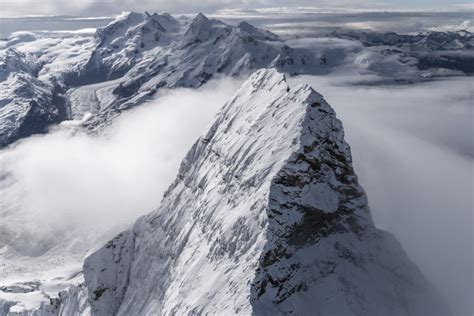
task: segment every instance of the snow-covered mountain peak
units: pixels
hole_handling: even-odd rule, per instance
[[[112,117],[115,113],[134,106],[162,87],[198,87],[217,76],[224,75],[236,76],[249,73],[256,69],[271,66],[292,74],[326,73],[325,67],[314,53],[300,48],[291,49],[281,43],[276,35],[244,23],[237,26],[229,25],[221,21],[208,18],[199,13],[192,21],[180,21],[167,14],[154,14],[130,15],[120,17],[98,34],[107,34],[102,39],[105,44],[96,46],[88,61],[66,75],[66,84],[74,86],[118,79],[111,82],[110,95],[105,98],[106,102],[91,106],[94,115],[97,109],[107,111],[89,122],[94,126],[101,126],[104,117]],[[72,115],[80,117],[83,112]],[[80,108],[73,105],[73,109]]]
[[[154,13],[150,16],[155,20],[158,21],[165,29],[168,32],[172,31],[170,32],[176,31],[179,26],[180,22],[171,15],[172,14],[166,13],[157,14],[159,13]]]
[[[191,22],[188,27],[185,34],[185,38],[189,41],[193,41],[202,42],[206,40],[213,34],[213,29],[216,25],[223,26],[225,25],[221,22],[216,20],[209,20],[206,16],[201,13],[199,13]]]
[[[145,19],[145,15],[143,14],[132,12],[127,12],[119,16],[114,20],[104,27],[99,28],[96,30],[95,37],[98,46],[105,44],[107,39],[111,37],[123,36],[130,26],[140,23]]]
[[[323,73],[328,70],[324,66],[324,62],[316,57],[314,53],[309,50],[303,49],[293,49],[287,45],[283,45],[280,50],[278,56],[271,62],[270,67],[274,67],[291,75],[294,75],[308,73],[316,73],[318,72]]]
[[[17,50],[13,48],[8,48],[0,53],[0,77],[3,81],[10,73],[21,72],[25,72],[34,75],[40,70],[40,66],[32,54],[22,53]]]
[[[198,13],[191,21],[189,25],[188,30],[186,33],[195,33],[199,32],[200,29],[205,28],[212,26],[213,22],[218,21],[216,20],[211,20],[207,18],[204,14],[200,13]]]
[[[289,88],[284,76],[273,69],[263,69],[253,74],[219,113],[213,125],[194,145],[183,160],[178,176],[166,193],[159,208],[138,220],[132,229],[121,234],[87,259],[84,265],[85,286],[79,293],[76,288],[61,300],[60,308],[71,308],[80,304],[82,309],[90,308],[93,315],[178,314],[268,314],[374,315],[427,314],[445,314],[446,311],[419,271],[409,260],[393,237],[375,228],[370,215],[366,197],[352,168],[350,148],[345,141],[342,124],[326,101],[307,84]],[[83,303],[85,293],[88,297],[86,308]]]
[[[62,70],[49,75],[45,75],[51,67],[48,63],[54,62],[54,58],[39,55],[38,61],[26,62],[27,56],[21,57],[22,62],[15,64],[11,62],[8,67],[15,73],[20,73],[24,67],[35,78],[37,71],[42,71],[41,78],[37,78],[61,104],[52,106],[53,110],[67,106],[65,115],[58,115],[54,122],[63,118],[82,118],[85,113],[92,113],[92,118],[85,123],[92,129],[98,129],[107,124],[122,111],[142,103],[160,88],[191,87],[199,87],[213,78],[224,75],[233,76],[247,75],[256,69],[271,66],[292,74],[324,73],[328,70],[321,63],[319,56],[300,48],[290,49],[283,45],[276,35],[252,26],[246,22],[235,26],[199,14],[191,20],[187,19],[177,19],[166,13],[157,14],[128,12],[121,15],[104,27],[97,29],[94,38],[90,40],[89,45],[77,59]],[[11,134],[18,134],[18,124],[9,124],[6,129]],[[6,145],[14,138],[9,137],[0,147]],[[12,50],[4,56],[15,57]],[[17,113],[23,112],[29,107],[22,107]],[[46,126],[41,126],[40,132],[46,130]],[[30,135],[28,131],[21,135]]]
[[[200,24],[204,24],[210,21],[203,13],[199,12],[194,18],[192,23],[197,25]]]
[[[103,47],[107,50],[122,48],[124,46],[129,46],[132,44],[137,44],[132,48],[141,49],[150,41],[154,43],[159,41],[160,37],[166,30],[159,22],[157,18],[147,13],[142,14],[131,12],[125,15],[120,16],[114,21],[105,27],[97,29],[95,36],[98,47]]]

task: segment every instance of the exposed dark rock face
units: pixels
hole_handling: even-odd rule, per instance
[[[32,135],[46,132],[49,125],[58,123],[67,118],[67,105],[60,88],[53,83],[47,84],[36,78],[39,70],[39,65],[33,56],[21,53],[11,48],[0,53],[0,130],[0,148],[8,145],[19,139]]]

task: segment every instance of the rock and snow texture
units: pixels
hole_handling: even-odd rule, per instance
[[[372,222],[365,194],[352,168],[350,149],[344,138],[343,128],[335,113],[322,97],[306,84],[290,89],[283,75],[272,69],[255,72],[220,112],[210,130],[195,143],[183,161],[177,178],[167,191],[159,208],[138,220],[132,229],[121,234],[87,259],[83,269],[90,311],[94,315],[244,314],[267,315],[285,314],[304,315],[446,315],[447,311],[415,265],[406,256],[397,241],[390,235],[377,229]]]
[[[59,97],[53,87],[39,80],[37,77],[40,67],[34,56],[16,51],[15,49],[7,49],[0,51],[0,148],[13,142],[20,138],[29,136],[33,134],[45,132],[48,125],[59,122],[65,118],[64,100]]]

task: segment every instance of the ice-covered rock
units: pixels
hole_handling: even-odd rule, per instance
[[[253,37],[259,40],[277,41],[281,39],[275,34],[269,31],[263,29],[257,28],[247,22],[243,21],[243,22],[239,23],[238,27],[241,31],[241,32],[245,34]]]
[[[415,265],[408,259],[398,243],[391,235],[376,228],[372,222],[366,196],[353,170],[349,145],[345,142],[342,124],[322,96],[305,84],[290,89],[283,75],[273,69],[257,71],[224,107],[209,130],[193,146],[183,161],[177,178],[167,191],[159,208],[138,220],[132,229],[121,234],[87,259],[83,269],[90,310],[93,315],[198,314],[222,315],[239,314],[270,315],[283,314],[306,315],[446,315],[447,311]]]

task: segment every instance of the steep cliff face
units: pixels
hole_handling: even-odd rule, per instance
[[[447,314],[446,310],[414,264],[407,258],[400,246],[390,235],[377,229],[372,222],[365,194],[352,168],[350,149],[344,138],[343,127],[332,109],[320,95],[307,85],[289,88],[283,75],[274,70],[260,70],[252,76],[223,108],[209,131],[196,142],[183,161],[177,178],[167,191],[159,208],[138,220],[132,229],[118,236],[87,259],[84,265],[85,286],[92,315],[192,314],[248,314],[265,315],[286,314],[309,315],[394,315]]]

